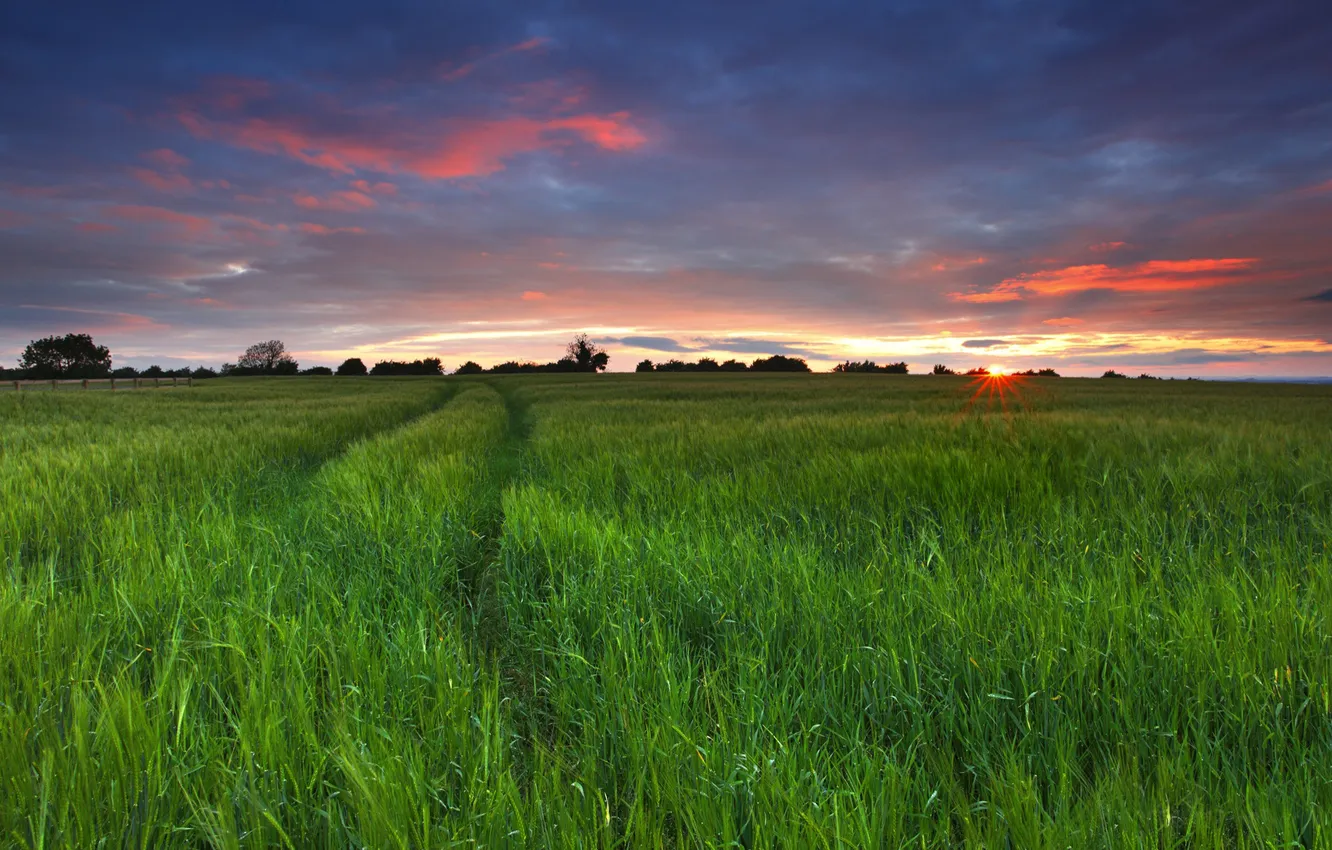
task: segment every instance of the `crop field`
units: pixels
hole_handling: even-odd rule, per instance
[[[836,375],[578,375],[418,379],[226,379],[161,392],[0,394],[0,844],[22,847],[616,847],[1133,848],[1332,847],[1332,387],[1035,378],[976,398],[966,378]]]

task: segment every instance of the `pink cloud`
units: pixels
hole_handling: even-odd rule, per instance
[[[445,81],[452,82],[462,79],[470,75],[481,65],[501,57],[507,54],[530,51],[544,46],[550,41],[543,37],[535,37],[518,43],[501,48],[479,58],[443,72],[440,77]]]
[[[305,209],[351,212],[377,207],[377,202],[367,195],[353,191],[342,191],[333,193],[323,198],[307,194],[299,193],[293,196],[293,201],[296,205]]]
[[[1083,319],[1072,317],[1060,317],[1043,320],[1043,324],[1055,327],[1074,327],[1082,325],[1085,323]]]
[[[345,233],[362,234],[366,232],[364,228],[360,227],[330,227],[314,223],[301,223],[298,228],[303,232],[314,235],[329,235],[341,233]]]
[[[380,182],[371,183],[365,180],[355,180],[350,184],[354,189],[364,194],[397,195],[398,188],[394,183]]]
[[[387,132],[373,136],[330,132],[298,117],[261,118],[230,115],[224,118],[212,118],[192,107],[178,112],[177,119],[193,135],[268,154],[283,155],[334,173],[351,174],[361,170],[389,173],[409,173],[428,179],[453,179],[484,176],[503,170],[505,161],[520,154],[562,147],[577,139],[609,151],[622,152],[637,149],[648,141],[627,111],[604,114],[589,113],[541,118],[522,116],[450,119],[428,127]]]
[[[133,222],[163,225],[178,229],[188,236],[195,237],[208,233],[215,227],[211,219],[187,214],[160,207],[136,205],[114,205],[105,208],[103,212],[110,217]]]
[[[111,232],[119,229],[114,225],[97,222],[82,222],[77,225],[77,229],[83,232],[97,233],[98,232]]]
[[[1108,241],[1095,244],[1089,246],[1089,250],[1099,253],[1109,253],[1126,247],[1127,243],[1120,241]]]
[[[172,172],[161,173],[145,168],[130,168],[131,175],[149,188],[162,192],[185,192],[193,189],[193,182],[184,175]]]
[[[545,292],[537,291],[524,291],[521,296],[521,300],[528,301],[534,301],[543,300],[548,297]]]
[[[1185,260],[1154,260],[1122,267],[1112,267],[1105,264],[1080,265],[1019,275],[1003,281],[990,291],[969,293],[949,293],[953,300],[973,303],[989,303],[1018,300],[1031,296],[1063,295],[1090,290],[1108,290],[1120,292],[1141,293],[1191,290],[1246,282],[1256,278],[1254,267],[1260,262],[1257,258],[1204,258]]]
[[[191,163],[189,159],[168,148],[161,148],[143,153],[142,158],[149,163],[160,169],[170,171],[176,171]]]

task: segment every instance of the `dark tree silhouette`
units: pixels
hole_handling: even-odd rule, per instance
[[[337,367],[335,374],[341,376],[367,376],[368,370],[363,361],[359,358],[349,358]]]
[[[300,375],[315,376],[331,376],[335,373],[332,368],[325,366],[314,366],[300,371]]]
[[[684,372],[689,370],[689,364],[675,358],[656,364],[656,371],[663,372]]]
[[[1112,369],[1107,371],[1100,377],[1104,378],[1115,379],[1120,379],[1127,378],[1127,375],[1119,373]]]
[[[640,373],[645,372],[651,372],[655,369],[653,362],[649,359],[645,359],[637,364],[635,371]]]
[[[443,374],[442,361],[438,358],[424,358],[419,360],[410,362],[396,361],[381,361],[376,363],[369,373],[373,376],[386,376],[427,375],[434,376]]]
[[[161,378],[167,376],[166,371],[158,365],[151,365],[140,373],[140,377],[147,378]]]
[[[990,374],[988,369],[984,367],[974,367],[967,370],[963,373],[966,376],[971,376],[975,377],[986,376]]]
[[[473,361],[467,361],[458,368],[454,373],[456,375],[470,375],[481,374],[485,371],[480,365]]]
[[[69,334],[62,337],[52,336],[32,341],[25,349],[19,363],[19,368],[32,378],[42,379],[106,377],[111,373],[111,355],[107,347],[96,345],[89,334]]]
[[[706,372],[713,372],[720,371],[720,364],[713,358],[704,357],[699,359],[693,366],[691,371]]]
[[[753,361],[750,365],[750,371],[783,372],[811,372],[807,363],[803,358],[791,357],[780,355],[774,355],[767,358],[760,358]]]
[[[566,359],[574,361],[576,368],[570,371],[588,372],[603,371],[608,367],[609,354],[603,349],[591,342],[586,333],[580,333],[569,343],[566,349]]]
[[[202,365],[190,372],[190,377],[195,380],[219,377],[217,371]]]
[[[873,361],[867,360],[862,362],[848,361],[835,365],[832,371],[839,373],[872,373],[895,374],[909,374],[909,368],[905,361],[879,366]]]
[[[139,377],[140,373],[136,368],[129,366],[115,368],[111,373],[111,377],[118,378],[132,378]]]
[[[299,363],[286,352],[285,345],[279,340],[271,340],[250,346],[231,371],[231,375],[296,375],[299,370]]]
[[[956,371],[943,364],[935,364],[931,372],[932,375],[945,376],[956,375]]]
[[[738,360],[732,359],[728,359],[720,364],[719,370],[729,372],[739,372],[748,371],[748,366],[744,363]]]

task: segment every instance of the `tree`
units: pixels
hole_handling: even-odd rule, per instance
[[[974,367],[967,370],[963,373],[966,376],[981,377],[987,376],[990,374],[988,369],[984,367]]]
[[[909,374],[908,364],[904,361],[881,366],[870,360],[860,362],[848,361],[835,365],[833,369],[834,373],[857,373]]]
[[[637,364],[635,371],[639,373],[654,371],[654,363],[649,359],[645,359]]]
[[[299,369],[297,361],[287,353],[283,342],[279,340],[271,340],[250,346],[238,361],[231,374],[242,375],[295,375]]]
[[[774,355],[767,358],[759,358],[753,361],[750,366],[750,371],[800,372],[811,372],[807,363],[803,358],[791,357],[780,355]]]
[[[455,371],[454,375],[470,375],[481,374],[485,371],[480,365],[473,361],[468,361],[463,364]]]
[[[19,366],[29,377],[41,379],[72,378],[91,378],[104,377],[110,375],[112,359],[108,347],[96,345],[89,334],[68,334],[62,337],[52,336],[32,341],[24,350]]]
[[[577,367],[575,371],[586,372],[604,371],[607,367],[609,359],[608,352],[591,342],[586,333],[580,333],[569,343],[566,349],[566,358],[574,361]]]
[[[728,359],[720,364],[720,371],[731,372],[739,372],[748,371],[748,366],[744,363],[735,359]]]
[[[341,376],[367,376],[368,370],[363,361],[359,358],[347,358],[341,365],[337,367],[335,374]]]
[[[1101,376],[1102,378],[1117,379],[1127,378],[1127,375],[1119,373],[1112,369],[1107,371]]]
[[[334,373],[332,368],[325,366],[314,366],[301,371],[299,374],[311,376],[332,376]]]
[[[720,371],[720,365],[714,358],[704,357],[698,360],[693,366],[692,371],[707,372],[711,372]]]
[[[166,377],[166,372],[161,366],[154,364],[141,372],[140,377],[147,378],[159,378]]]
[[[190,377],[195,380],[213,378],[218,377],[218,373],[210,368],[201,365],[190,373]]]
[[[373,376],[381,376],[390,375],[397,376],[420,375],[428,375],[435,376],[443,374],[442,361],[438,358],[425,358],[410,362],[396,361],[381,361],[376,363],[369,374]]]
[[[946,376],[957,375],[954,370],[943,364],[935,364],[931,372],[932,375],[941,376]]]

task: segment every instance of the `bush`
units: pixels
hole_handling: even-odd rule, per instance
[[[314,366],[301,371],[300,374],[310,376],[332,376],[334,373],[332,368],[324,366]]]
[[[958,374],[954,370],[943,364],[935,364],[930,374],[942,376],[950,376]]]
[[[790,357],[782,355],[774,355],[767,358],[760,358],[753,361],[750,366],[750,371],[777,372],[803,372],[807,373],[811,371],[806,361],[802,358]]]
[[[848,361],[835,365],[832,371],[836,373],[871,373],[894,374],[909,374],[909,367],[905,361],[879,366],[873,361],[867,360],[860,362]]]
[[[1128,376],[1117,372],[1113,370],[1108,370],[1100,377],[1108,379],[1124,379]]]
[[[359,358],[348,358],[342,364],[337,367],[335,374],[339,376],[363,376],[367,375],[368,371],[363,361]]]
[[[438,358],[424,358],[419,360],[409,362],[399,361],[381,361],[376,363],[369,373],[373,376],[393,376],[426,375],[435,376],[443,374],[442,361]]]

